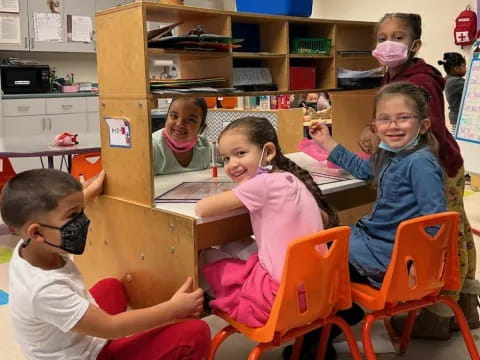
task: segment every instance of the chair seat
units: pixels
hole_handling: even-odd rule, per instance
[[[218,311],[213,312],[232,326],[239,332],[243,334],[253,341],[263,343],[269,342],[273,340],[275,334],[274,327],[270,326],[268,322],[263,327],[255,328],[251,328],[229,317],[226,313]]]
[[[374,311],[383,309],[385,305],[385,301],[381,295],[380,290],[373,287],[367,284],[355,283],[351,282],[352,297],[352,301],[361,305],[369,309]]]

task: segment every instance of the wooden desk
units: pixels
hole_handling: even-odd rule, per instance
[[[203,218],[194,215],[195,203],[168,203],[154,204],[150,207],[135,203],[122,201],[110,196],[103,196],[89,204],[87,212],[92,219],[85,255],[74,258],[89,286],[103,277],[112,276],[123,279],[127,290],[130,302],[133,307],[145,307],[168,299],[188,276],[193,276],[197,285],[197,254],[200,249],[241,238],[252,233],[249,217],[246,209],[240,209],[222,216]],[[371,201],[366,182],[359,180],[346,180],[319,186],[331,201],[343,200],[337,204],[333,202],[344,213],[355,207],[359,204],[363,206]],[[154,192],[157,197],[181,182],[212,181],[230,181],[219,168],[219,178],[211,178],[211,169],[200,171],[158,176],[154,178]],[[311,165],[319,166],[317,161],[302,153],[289,154],[294,161],[307,168]],[[130,176],[126,171],[125,176]]]

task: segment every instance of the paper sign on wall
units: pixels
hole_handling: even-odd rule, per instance
[[[109,130],[109,143],[111,147],[118,147],[131,148],[131,138],[130,125],[128,120],[121,118],[110,118],[106,117],[105,120],[108,126]]]
[[[21,44],[20,33],[20,20],[19,15],[0,15],[0,43],[5,44]]]
[[[41,13],[33,12],[34,27],[35,41],[62,42],[62,18],[60,14],[54,13]]]
[[[3,12],[19,13],[19,1],[17,0],[0,0],[0,11]]]

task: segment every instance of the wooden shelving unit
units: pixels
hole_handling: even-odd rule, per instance
[[[152,94],[149,88],[149,64],[151,56],[178,55],[181,75],[186,78],[223,76],[231,87],[233,81],[232,68],[245,62],[269,67],[278,88],[277,92],[219,94],[215,93],[193,93],[174,96],[235,96],[269,94],[298,93],[306,91],[291,91],[289,85],[289,68],[293,65],[311,65],[317,68],[317,88],[309,91],[337,88],[336,69],[347,64],[350,59],[340,59],[336,54],[337,50],[364,49],[372,44],[369,39],[373,39],[374,23],[322,20],[247,14],[141,2],[137,2],[96,13],[96,25],[102,155],[102,163],[107,175],[104,195],[90,204],[87,211],[92,220],[85,255],[75,258],[87,283],[91,284],[100,278],[114,276],[124,280],[130,302],[133,307],[145,307],[168,299],[186,277],[193,275],[197,285],[197,252],[204,246],[231,240],[231,234],[247,235],[251,232],[248,215],[244,214],[212,222],[198,223],[196,218],[158,209],[153,206],[154,192],[150,115],[152,98],[173,96]],[[220,53],[151,49],[147,47],[147,21],[167,23],[183,22],[179,30],[182,35],[200,23],[208,32],[231,36],[232,24],[257,24],[259,29],[259,53],[228,52]],[[332,45],[330,56],[299,56],[290,53],[290,39],[296,34],[332,38]],[[126,119],[130,123],[131,148],[118,148],[110,145],[108,128],[105,121],[106,117]],[[366,69],[372,67],[373,59],[368,58],[354,66]],[[355,106],[349,103],[350,114],[344,114],[346,121],[355,114]],[[340,209],[350,206],[339,199],[337,204]],[[345,126],[346,135],[350,126]],[[357,136],[350,132],[350,137]]]

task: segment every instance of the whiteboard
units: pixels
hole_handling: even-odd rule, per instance
[[[463,92],[462,98],[455,136],[461,150],[464,161],[464,165],[466,172],[480,174],[480,54],[475,53],[470,64]]]

